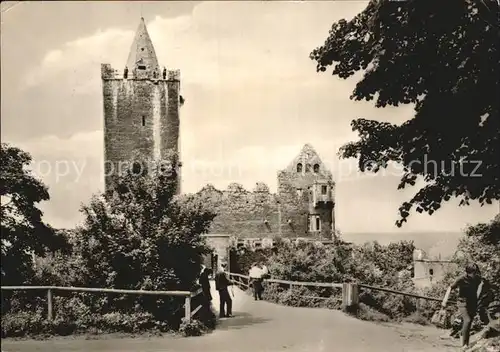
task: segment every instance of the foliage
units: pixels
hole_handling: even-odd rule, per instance
[[[353,130],[358,132],[360,140],[343,146],[339,152],[343,158],[359,157],[359,170],[376,172],[394,162],[403,165],[404,171],[399,188],[409,185],[414,186],[419,176],[427,182],[410,201],[404,203],[399,209],[400,217],[396,224],[400,226],[406,221],[411,209],[415,206],[417,211],[432,214],[441,207],[442,202],[454,197],[461,199],[461,204],[468,204],[468,200],[477,200],[482,204],[491,204],[493,199],[500,199],[500,167],[497,159],[500,154],[500,118],[497,100],[499,69],[498,45],[500,41],[497,21],[499,6],[493,1],[476,2],[468,0],[450,2],[436,1],[409,1],[371,0],[365,10],[349,21],[343,20],[334,23],[325,44],[311,52],[311,58],[317,62],[317,70],[324,72],[329,65],[334,65],[332,74],[345,79],[362,70],[366,72],[350,98],[356,100],[376,100],[376,107],[413,103],[415,107],[415,117],[400,125],[360,118],[351,122]]]
[[[337,243],[332,246],[320,246],[314,243],[304,242],[296,244],[288,243],[280,243],[276,252],[269,260],[268,266],[273,278],[292,281],[341,283],[346,282],[359,282],[370,285],[388,287],[406,292],[414,290],[411,278],[411,269],[414,247],[412,242],[401,242],[383,246],[375,242],[360,246],[350,245],[338,239]],[[301,287],[289,289],[287,285],[275,284],[266,284],[264,295],[265,299],[288,305],[297,306],[341,308],[341,289],[333,288]],[[360,295],[360,300],[363,305],[392,318],[399,319],[412,313],[416,310],[415,302],[405,297],[367,290],[363,290]]]
[[[49,200],[48,189],[44,184],[33,176],[31,172],[27,169],[32,160],[31,156],[18,148],[2,143],[0,151],[0,160],[2,167],[0,174],[0,194],[2,198],[0,209],[2,239],[1,240],[2,285],[17,285],[29,283],[32,273],[32,254],[42,255],[49,250],[67,249],[67,242],[49,226],[42,221],[42,213],[37,207],[38,203]]]
[[[197,320],[191,320],[189,323],[184,317],[180,325],[179,332],[182,334],[186,337],[193,336],[201,336],[206,330],[206,328],[203,323]]]
[[[192,196],[176,197],[176,173],[169,169],[154,169],[157,165],[138,175],[132,170],[124,175],[116,177],[113,190],[104,194],[94,196],[88,205],[81,207],[85,217],[83,225],[71,234],[72,254],[57,253],[36,259],[35,275],[33,280],[39,284],[160,291],[175,290],[193,291],[197,288],[195,283],[201,268],[201,255],[209,252],[202,234],[207,232],[214,215]],[[54,308],[55,320],[65,324],[74,324],[72,332],[93,329],[108,332],[116,330],[131,332],[149,329],[164,331],[168,329],[178,329],[184,314],[184,297],[58,292],[54,296]],[[12,322],[6,333],[23,332],[23,319],[18,312],[23,310],[40,311],[45,315],[46,299],[37,292],[14,295],[10,300],[11,304],[8,314]],[[207,320],[207,325],[213,326],[212,314],[204,314],[202,318]],[[192,306],[197,307],[199,298],[193,298]],[[45,331],[34,329],[30,333]]]
[[[78,233],[78,245],[87,268],[91,274],[86,279],[88,285],[95,287],[115,287],[135,289],[156,290],[166,289],[175,290],[189,290],[193,285],[199,272],[201,263],[201,254],[209,252],[201,235],[207,232],[214,215],[192,197],[179,198],[175,196],[176,188],[175,175],[162,172],[141,177],[129,173],[116,180],[115,192],[93,198],[89,205],[84,206],[85,223]]]
[[[500,305],[500,215],[498,215],[489,223],[482,223],[466,228],[465,235],[460,241],[455,254],[452,259],[457,265],[449,269],[445,274],[444,278],[427,290],[426,294],[435,297],[444,297],[447,287],[460,275],[464,273],[466,264],[470,262],[476,263],[480,268],[482,276],[488,280],[492,287],[493,296],[493,301]],[[429,306],[425,314],[429,316],[431,309],[436,307]],[[456,292],[452,292],[451,300],[456,298]]]
[[[65,336],[80,333],[109,333],[120,332],[133,333],[154,332],[160,333],[168,330],[168,326],[164,323],[159,321],[155,321],[151,313],[141,312],[130,313],[126,314],[117,312],[108,313],[101,315],[89,314],[86,310],[82,311],[83,315],[78,315],[78,311],[83,306],[80,304],[75,304],[75,300],[67,300],[63,306],[58,305],[63,301],[59,298],[57,307],[61,309],[62,314],[60,314],[52,321],[48,321],[44,312],[40,308],[34,312],[25,310],[7,314],[2,317],[2,338],[9,337],[14,337],[37,336],[44,335],[48,336],[55,335]]]
[[[232,247],[230,250],[230,264],[231,272],[240,274],[247,275],[253,263],[258,262],[262,262],[267,264],[269,257],[273,254],[273,249],[269,248],[260,248],[253,250],[249,249],[245,247],[239,248]]]

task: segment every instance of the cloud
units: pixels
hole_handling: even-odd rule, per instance
[[[25,76],[24,80],[25,84],[24,88],[27,89],[42,85],[46,82],[60,77],[69,78],[68,85],[76,89],[76,94],[99,90],[100,84],[100,64],[118,60],[118,62],[126,60],[128,53],[127,46],[129,46],[135,32],[112,28],[105,30],[98,30],[96,33],[89,37],[80,38],[65,44],[60,48],[51,50],[46,54],[41,63],[29,71]]]

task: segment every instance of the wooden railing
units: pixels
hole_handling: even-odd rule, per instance
[[[183,297],[185,298],[184,306],[184,317],[187,322],[191,321],[192,317],[200,310],[202,306],[201,304],[193,310],[191,310],[191,305],[192,299],[202,293],[202,289],[201,288],[195,291],[157,291],[139,290],[117,289],[96,288],[76,287],[41,286],[1,286],[1,291],[46,291],[47,299],[47,320],[53,320],[53,293],[57,291],[83,292],[100,293],[130,294],[135,295],[151,295],[160,296]]]
[[[263,282],[275,283],[287,285],[291,288],[294,286],[304,286],[330,288],[342,288],[342,296],[343,306],[346,307],[355,306],[359,304],[359,295],[360,289],[378,291],[420,299],[430,301],[441,302],[442,298],[436,298],[405,292],[379,287],[356,283],[330,283],[308,282],[291,281],[278,279],[264,279]],[[249,276],[235,273],[229,273],[234,282],[246,288],[250,287],[249,283],[250,279]],[[328,299],[328,297],[322,297],[308,296],[304,298],[319,299]],[[452,304],[457,303],[449,299],[448,303]]]

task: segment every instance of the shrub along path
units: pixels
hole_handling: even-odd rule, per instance
[[[404,352],[456,351],[458,343],[449,341],[441,341],[439,337],[443,331],[430,327],[425,327],[408,324],[379,324],[363,321],[350,317],[339,311],[324,309],[288,307],[262,301],[256,302],[244,292],[235,287],[234,308],[235,317],[221,320],[216,331],[201,337],[188,338],[169,336],[149,338],[117,338],[103,337],[96,340],[86,340],[82,338],[63,338],[44,341],[22,341],[6,340],[2,341],[2,352],[30,352],[34,351],[49,352],[75,351],[132,352],[205,351],[225,351],[229,352],[240,351],[288,351],[299,352],[314,351],[320,352],[339,351]],[[217,310],[218,300],[217,293],[213,292],[214,302]]]

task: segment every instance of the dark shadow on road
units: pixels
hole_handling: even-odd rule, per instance
[[[257,317],[245,312],[235,312],[233,318],[225,318],[218,320],[217,326],[216,330],[228,330],[241,329],[252,325],[264,323],[270,321],[270,319],[259,317]]]

